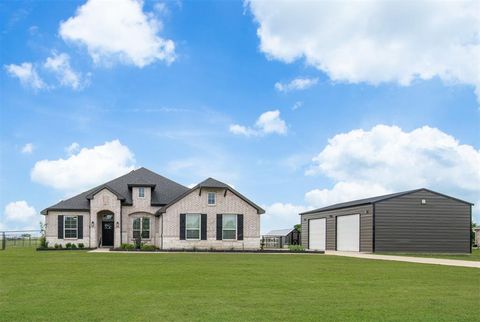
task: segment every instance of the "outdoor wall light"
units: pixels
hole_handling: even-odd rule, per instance
[[[95,224],[95,222],[93,220],[91,223],[91,227],[93,228]]]
[[[119,222],[117,220],[116,224],[116,228],[119,228]]]

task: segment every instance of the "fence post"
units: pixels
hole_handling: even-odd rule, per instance
[[[6,239],[5,232],[2,232],[2,250],[5,250],[6,246]]]

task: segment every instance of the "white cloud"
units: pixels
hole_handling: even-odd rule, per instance
[[[230,125],[229,129],[231,133],[238,135],[251,136],[258,136],[268,134],[278,134],[283,135],[287,134],[287,127],[285,122],[280,116],[280,112],[277,110],[273,110],[262,113],[257,120],[254,128],[246,127],[241,125],[235,124]]]
[[[135,0],[120,0],[114,1],[90,0],[77,9],[76,15],[61,23],[59,31],[60,35],[64,40],[79,43],[86,46],[89,53],[95,63],[102,63],[111,64],[115,62],[121,62],[143,67],[159,60],[170,64],[175,58],[175,46],[173,41],[159,37],[158,33],[162,28],[162,23],[151,13],[143,13],[143,2]]]
[[[339,182],[334,185],[332,189],[315,189],[310,191],[305,194],[305,202],[313,207],[317,208],[342,202],[365,198],[387,194],[393,192],[378,184],[370,182]]]
[[[135,168],[135,161],[134,156],[127,146],[123,145],[118,140],[114,140],[92,148],[83,148],[76,154],[74,154],[65,159],[61,158],[57,160],[43,160],[36,162],[31,172],[31,179],[36,182],[63,191],[68,194],[79,192],[87,189],[127,173]]]
[[[54,53],[52,57],[47,58],[44,64],[44,68],[54,73],[62,86],[66,86],[76,90],[81,88],[86,84],[82,79],[82,75],[71,68],[69,55],[65,53],[59,53],[61,54]]]
[[[453,83],[469,84],[475,87],[477,97],[480,97],[480,41],[478,34],[480,3],[476,1],[365,1],[361,2],[327,1],[269,1],[249,0],[247,4],[259,25],[257,32],[260,42],[260,49],[271,59],[276,59],[288,63],[301,59],[328,74],[332,80],[354,83],[364,82],[374,84],[385,82],[396,82],[402,85],[408,85],[415,79],[428,79],[438,77],[448,84]]]
[[[80,146],[77,142],[73,142],[72,144],[65,148],[66,151],[68,155],[72,155],[76,153],[80,150]]]
[[[32,63],[26,62],[19,65],[12,64],[4,66],[8,73],[13,77],[18,78],[23,86],[30,87],[36,90],[47,88],[47,86],[44,82],[39,76],[35,68]]]
[[[37,213],[34,207],[29,206],[27,202],[23,200],[24,201],[19,201],[11,202],[6,205],[4,212],[6,221],[9,221],[25,223],[30,223],[40,218]]]
[[[232,124],[231,126],[230,124],[229,131],[232,133],[238,135],[251,136],[258,135],[258,133],[257,131],[246,127],[241,125],[236,124]]]
[[[29,205],[27,201],[21,200],[23,201],[17,201],[11,202],[6,205],[3,213],[3,217],[0,215],[0,230],[39,230],[39,222],[44,220],[43,216],[37,213],[34,207]]]
[[[21,153],[26,154],[30,154],[32,153],[34,149],[34,145],[32,143],[28,143],[24,145],[21,149]]]
[[[424,187],[443,192],[476,203],[480,202],[480,151],[469,145],[460,144],[454,137],[437,129],[426,126],[407,132],[396,126],[377,125],[370,130],[353,130],[347,133],[341,133],[330,139],[328,145],[314,158],[312,167],[306,173],[310,175],[321,174],[333,180],[335,184],[332,189],[314,190],[306,193],[306,199],[309,204],[318,207],[338,202],[380,194]]]
[[[274,86],[277,91],[283,92],[287,92],[297,90],[304,90],[309,88],[317,84],[318,82],[318,78],[296,78],[291,81],[287,83],[276,82]]]
[[[296,102],[295,102],[292,108],[293,112],[294,111],[298,109],[303,106],[303,102],[302,101],[298,101]]]

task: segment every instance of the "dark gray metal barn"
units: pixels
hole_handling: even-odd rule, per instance
[[[302,227],[302,245],[309,249],[370,252],[431,252],[454,253],[471,253],[471,209],[474,204],[423,188],[414,190],[348,202],[338,204],[306,212],[300,214]]]

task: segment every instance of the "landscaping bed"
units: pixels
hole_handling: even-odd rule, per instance
[[[298,254],[302,253],[313,254],[324,254],[324,251],[318,251],[296,250],[292,250],[284,249],[286,250],[278,249],[251,250],[231,249],[224,249],[226,250],[218,249],[158,249],[132,249],[118,248],[114,248],[113,251],[124,252],[152,252],[165,253],[174,252],[197,253],[263,253],[267,254],[282,253],[293,253]]]
[[[37,247],[36,250],[39,251],[76,251],[89,250],[93,250],[94,248],[58,248],[50,247],[44,248],[46,247]]]

